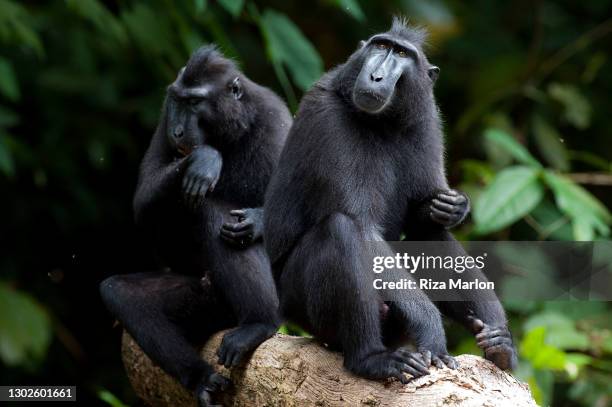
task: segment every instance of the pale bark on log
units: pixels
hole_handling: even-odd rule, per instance
[[[218,372],[232,379],[233,385],[232,389],[219,397],[224,406],[297,406],[383,406],[388,407],[411,406],[427,407],[434,406],[490,407],[494,406],[531,407],[536,406],[526,385],[482,358],[471,355],[457,356],[460,366],[458,370],[431,368],[431,374],[404,385],[396,381],[379,382],[363,379],[352,375],[343,368],[341,354],[330,351],[311,339],[278,334],[262,344],[254,353],[246,365],[230,370],[219,366]],[[123,334],[123,359],[130,381],[138,396],[151,406],[162,406],[191,407],[196,405],[193,396],[151,362],[129,335]],[[201,356],[217,367],[215,354],[224,333],[218,333],[202,349]]]

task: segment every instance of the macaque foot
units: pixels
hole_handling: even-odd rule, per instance
[[[276,325],[268,324],[253,324],[240,326],[225,334],[217,352],[218,359],[218,363],[223,365],[227,368],[238,366],[245,360],[246,356],[260,345],[264,341],[273,335],[278,329]]]
[[[404,374],[408,374],[415,378],[430,374],[427,365],[422,354],[415,352],[411,352],[403,348],[399,348],[393,351],[389,351],[373,354],[361,360],[355,367],[350,369],[354,373],[365,378],[382,380],[390,378],[395,378],[403,384],[408,384],[409,378]]]
[[[449,354],[445,351],[441,352],[433,352],[420,347],[419,351],[421,355],[422,355],[427,366],[433,365],[441,369],[445,367],[452,369],[458,369],[459,364],[454,357]]]
[[[213,404],[212,399],[213,394],[224,391],[231,385],[231,381],[227,378],[217,373],[213,373],[197,387],[195,394],[198,403],[198,407],[222,407],[218,404]]]
[[[510,332],[506,326],[491,326],[478,319],[473,319],[471,323],[477,344],[483,351],[486,359],[491,361],[498,367],[503,370],[510,370],[515,368],[517,364],[517,353],[513,343],[512,337]]]

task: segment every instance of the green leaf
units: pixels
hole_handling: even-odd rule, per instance
[[[584,129],[590,126],[591,110],[591,105],[587,98],[581,94],[577,87],[567,84],[552,83],[548,88],[548,92],[552,98],[560,103],[564,109],[564,118],[578,129]]]
[[[207,0],[194,0],[194,2],[196,13],[202,13],[206,10],[207,6]]]
[[[7,366],[15,366],[24,364],[28,362],[41,360],[46,354],[51,338],[51,323],[48,315],[42,306],[29,295],[11,288],[8,284],[0,282],[0,358]]]
[[[8,145],[10,140],[8,135],[0,133],[0,172],[4,173],[7,177],[12,178],[15,174],[15,166],[12,153]]]
[[[526,359],[537,369],[563,370],[565,366],[565,353],[562,351],[552,346],[545,343],[546,333],[546,328],[542,326],[539,326],[526,333],[520,346],[520,354]]]
[[[323,73],[323,63],[318,53],[311,43],[307,40],[296,25],[285,15],[274,10],[266,9],[260,20],[260,26],[265,39],[269,57],[273,62],[282,63],[287,67],[295,84],[303,90],[307,90]]]
[[[574,238],[577,240],[591,240],[595,234],[606,236],[609,234],[609,224],[612,219],[612,216],[606,207],[596,198],[585,189],[564,176],[556,174],[550,171],[544,171],[544,180],[554,193],[556,204],[562,212],[571,218],[574,232]]]
[[[32,28],[33,24],[31,16],[25,7],[12,1],[6,0],[0,0],[0,40],[31,48],[40,58],[44,55],[44,50],[39,37],[35,30]]]
[[[335,0],[335,4],[358,21],[362,22],[365,20],[365,16],[357,0]]]
[[[217,0],[219,4],[220,5],[234,17],[235,17],[239,16],[243,8],[244,4],[244,0]]]
[[[0,105],[0,128],[9,128],[19,123],[19,118],[18,114],[11,110]]]
[[[107,35],[120,43],[125,43],[127,39],[126,31],[117,17],[110,12],[104,5],[97,0],[67,0],[67,7],[72,10],[81,17],[91,22],[96,28],[100,34]]]
[[[565,370],[570,378],[571,380],[575,380],[578,376],[581,369],[588,365],[592,362],[593,358],[587,355],[580,353],[566,353],[566,359]]]
[[[428,25],[439,26],[448,26],[454,23],[454,17],[448,6],[442,0],[403,0],[402,3],[408,15],[422,21],[427,23]]]
[[[184,56],[178,51],[174,42],[176,34],[171,27],[168,19],[160,19],[155,11],[142,3],[136,3],[133,7],[122,12],[121,18],[134,41],[141,49],[155,56],[169,57],[175,66],[179,66],[184,63]]]
[[[547,311],[532,315],[525,323],[524,328],[525,331],[530,331],[538,327],[542,327],[546,328],[546,343],[560,349],[587,350],[589,347],[589,337],[584,333],[580,332],[576,329],[574,321],[560,313]]]
[[[507,226],[529,213],[539,203],[543,196],[544,190],[538,179],[539,169],[522,166],[516,166],[505,169],[499,173],[481,194],[474,207],[474,220],[476,224],[475,232],[479,234],[491,233]]]
[[[486,141],[494,144],[506,151],[520,163],[537,168],[542,168],[541,164],[529,153],[527,149],[506,132],[495,128],[490,128],[485,131],[484,136]]]
[[[20,100],[20,93],[17,79],[14,73],[12,65],[9,61],[1,57],[0,58],[0,93],[4,95],[8,99],[14,102]]]
[[[568,152],[557,130],[548,123],[540,116],[535,116],[533,123],[533,135],[534,133],[536,143],[541,154],[550,165],[558,170],[565,171],[569,170],[569,163]]]
[[[105,389],[100,389],[97,394],[100,399],[105,402],[112,407],[129,407],[121,401],[113,394],[109,391]]]

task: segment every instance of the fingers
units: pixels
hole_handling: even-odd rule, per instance
[[[207,193],[212,193],[214,190],[220,177],[215,178],[217,179],[212,180],[212,181],[209,186],[207,190]]]
[[[238,244],[242,244],[250,242],[253,240],[253,229],[252,227],[236,232],[227,229],[224,225],[221,229],[220,234],[221,238],[231,243]]]
[[[437,196],[438,200],[450,205],[455,206],[463,206],[467,202],[467,198],[462,194],[454,190],[450,190],[439,193]]]
[[[440,223],[446,223],[450,221],[452,217],[452,215],[446,212],[444,212],[438,209],[433,206],[431,206],[430,211],[430,217],[434,220]]]
[[[432,203],[432,207],[444,212],[449,213],[455,213],[460,211],[460,207],[455,206],[455,205],[443,202],[441,200],[433,198]]]
[[[192,210],[196,210],[199,206],[201,206],[204,200],[205,190],[204,191],[205,186],[201,183],[196,183],[194,188],[193,188],[191,197],[190,198],[190,202]]]
[[[230,213],[233,216],[235,216],[239,218],[246,218],[247,216],[247,210],[243,209],[238,209],[240,210],[231,210]]]
[[[477,346],[481,348],[481,349],[485,349],[501,345],[508,345],[508,346],[512,345],[512,341],[510,338],[504,337],[494,337],[496,338],[486,339],[477,342]]]
[[[254,222],[250,219],[246,219],[242,221],[237,223],[231,223],[227,222],[222,225],[222,228],[227,230],[231,232],[239,232],[245,230],[252,230],[254,225]]]
[[[495,337],[500,336],[510,337],[508,329],[502,328],[494,328],[492,329],[485,329],[483,330],[475,336],[476,340],[478,340]]]

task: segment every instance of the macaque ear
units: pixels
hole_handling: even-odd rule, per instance
[[[432,82],[435,82],[439,75],[440,70],[439,67],[435,66],[431,66],[428,70],[428,75]]]
[[[234,78],[230,85],[230,88],[233,95],[236,100],[238,100],[242,97],[243,93],[243,90],[240,79],[241,78],[238,77]]]

